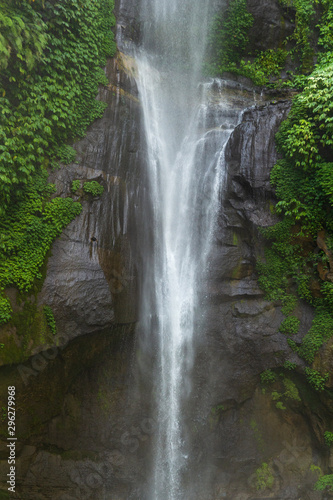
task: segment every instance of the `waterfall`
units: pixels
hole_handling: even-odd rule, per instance
[[[155,362],[151,376],[154,384],[153,393],[157,424],[147,496],[151,500],[184,500],[189,498],[186,492],[186,480],[191,444],[190,430],[186,424],[186,407],[191,394],[191,375],[195,351],[195,339],[198,334],[197,320],[200,315],[200,285],[204,277],[219,199],[220,188],[223,181],[223,152],[226,141],[237,122],[238,114],[223,97],[223,83],[218,80],[202,83],[201,68],[206,47],[207,29],[211,15],[209,2],[194,0],[142,0],[143,38],[142,45],[136,49],[137,77],[140,100],[142,104],[147,152],[147,199],[143,254],[143,273],[140,330],[144,335],[147,344],[153,345]]]

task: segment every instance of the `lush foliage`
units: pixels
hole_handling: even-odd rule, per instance
[[[291,401],[301,402],[301,398],[297,387],[294,381],[289,378],[286,374],[284,370],[279,369],[276,373],[271,370],[266,370],[260,374],[261,382],[263,384],[262,391],[263,394],[270,394],[272,399],[275,403],[276,408],[283,410],[286,410],[286,406],[283,404]],[[290,370],[290,366],[289,365],[282,367],[286,370]]]
[[[46,320],[47,324],[54,335],[56,334],[56,324],[52,309],[50,308],[52,307],[45,305],[47,306],[44,306],[43,310]]]
[[[295,45],[293,47],[290,54],[299,58],[300,68],[301,71],[305,71],[311,68],[313,59],[313,50],[312,46],[314,41],[314,30],[313,21],[315,17],[315,4],[319,3],[318,0],[279,0],[280,4],[289,9],[293,9],[295,12],[295,28],[293,33],[290,37],[286,39],[286,42],[293,41]],[[325,1],[321,3],[326,3],[326,0]]]
[[[102,195],[104,191],[104,187],[101,185],[96,181],[82,181],[78,179],[76,179],[72,181],[71,190],[71,191],[77,195],[81,195],[82,197],[83,193],[85,193],[94,197],[100,196]]]
[[[331,492],[333,492],[333,474],[329,474],[331,475],[324,475],[321,477],[319,479],[316,483],[315,486],[315,490],[319,491],[323,491],[325,490]]]
[[[271,370],[267,369],[269,370],[266,370],[260,374],[261,380],[261,382],[265,384],[265,383],[268,384],[275,382],[275,381],[277,377],[276,373]]]
[[[57,155],[58,157],[60,162],[67,165],[67,164],[71,163],[75,160],[76,156],[76,152],[73,147],[72,147],[68,145],[64,145],[57,148]]]
[[[328,379],[329,375],[325,373],[325,376],[323,376],[317,371],[309,367],[308,366],[305,370],[309,383],[312,385],[315,390],[320,391],[324,390],[325,389],[325,385]]]
[[[324,18],[322,24],[326,26],[326,31],[322,31],[321,38],[319,43],[326,49],[332,42],[328,25],[333,20],[326,14],[329,7],[329,0],[279,0],[282,7],[288,11],[288,17],[294,13],[295,27],[292,35],[285,38],[283,42],[279,41],[279,46],[262,52],[252,53],[251,44],[249,44],[249,32],[253,24],[253,17],[247,10],[247,0],[230,0],[229,6],[227,10],[216,16],[212,24],[210,35],[210,61],[207,67],[208,73],[214,76],[227,71],[246,76],[252,79],[256,85],[281,85],[280,75],[282,70],[286,68],[286,61],[292,62],[296,69],[296,78],[291,74],[291,83],[283,82],[288,85],[300,85],[303,80],[299,78],[297,74],[309,73],[313,67],[314,53],[318,37],[318,30],[316,26],[316,4],[321,4],[324,14]]]
[[[220,15],[216,15],[213,22],[210,34],[210,47],[212,62],[209,70],[217,73],[228,70],[232,68],[236,68],[242,57],[249,42],[248,36],[248,32],[254,21],[253,17],[247,10],[247,0],[232,0],[225,12]]]
[[[8,48],[8,55],[3,55],[2,66],[8,65],[1,73],[0,80],[0,177],[2,184],[0,203],[0,212],[4,213],[7,206],[22,195],[24,186],[31,181],[36,170],[52,164],[58,158],[68,157],[68,152],[64,151],[64,143],[78,136],[83,136],[87,126],[104,111],[105,104],[95,99],[99,83],[105,83],[105,76],[101,68],[105,63],[106,56],[111,55],[115,49],[110,30],[113,20],[111,0],[63,0],[57,3],[45,2],[44,8],[40,0],[36,0],[33,5],[11,0],[0,5],[9,19],[15,20],[11,24],[7,20],[7,41],[2,43]],[[22,34],[22,42],[18,44],[16,31],[21,24],[27,27],[27,35]],[[24,43],[30,32],[29,26],[34,26],[29,41]],[[25,51],[32,54],[26,63]]]
[[[256,488],[260,491],[273,488],[274,483],[274,478],[272,469],[268,464],[264,462],[256,471]]]
[[[311,366],[316,354],[323,344],[333,336],[333,283],[331,279],[333,268],[333,118],[333,40],[332,36],[333,20],[333,4],[324,3],[325,10],[320,30],[319,44],[327,51],[320,54],[317,65],[312,73],[303,82],[303,91],[294,98],[291,111],[277,134],[277,144],[282,157],[274,167],[271,176],[272,183],[276,186],[276,193],[279,200],[276,206],[276,211],[282,218],[281,222],[262,232],[271,243],[265,254],[265,261],[259,264],[260,284],[269,299],[281,301],[286,318],[280,326],[280,331],[287,335],[290,347]],[[299,320],[295,311],[298,299],[305,300],[315,307],[315,316],[310,329],[299,343],[289,337],[297,332]],[[328,379],[328,375],[308,366],[305,371],[309,382],[316,390],[323,390]]]
[[[34,280],[41,278],[40,269],[54,239],[60,234],[62,230],[81,210],[81,205],[70,198],[54,198],[48,202],[50,192],[54,190],[54,186],[47,184],[47,173],[43,172],[39,176],[35,175],[34,184],[30,184],[26,187],[25,194],[7,213],[6,217],[0,217],[0,290],[4,290],[6,286],[15,285],[21,292],[26,292],[32,287]],[[2,297],[0,313],[0,324],[10,320],[10,309],[5,297]]]
[[[325,431],[324,434],[325,443],[330,447],[333,445],[333,432],[327,431]]]
[[[31,70],[37,61],[40,59],[47,42],[46,27],[41,17],[29,4],[24,6],[23,10],[14,8],[14,4],[2,1],[0,4],[1,9],[0,14],[0,70],[5,70],[8,66],[9,62],[18,64],[23,69]],[[19,7],[18,2],[15,3]]]
[[[294,370],[296,367],[296,363],[293,363],[287,360],[286,360],[283,366],[284,369],[289,370]]]
[[[11,306],[4,293],[6,287],[12,285],[25,292],[31,288],[35,279],[40,277],[40,268],[53,241],[67,224],[80,212],[81,206],[70,198],[50,198],[55,188],[47,183],[47,169],[61,162],[66,164],[75,160],[75,150],[67,143],[83,136],[88,125],[96,118],[101,116],[106,104],[95,99],[99,84],[107,84],[103,69],[107,56],[113,55],[115,48],[111,28],[114,24],[113,0],[67,0],[53,1],[35,0],[31,2],[16,0],[0,0],[0,182],[0,324],[11,318]],[[50,328],[54,328],[51,315],[44,311]]]
[[[81,181],[78,179],[72,181],[71,191],[74,193],[75,193],[79,190],[81,185]]]
[[[84,192],[92,195],[93,196],[99,196],[103,193],[104,189],[97,181],[88,181],[83,184],[83,190]]]

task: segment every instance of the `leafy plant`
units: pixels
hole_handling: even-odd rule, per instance
[[[286,408],[282,402],[280,401],[279,400],[276,404],[276,408],[282,410],[286,410]]]
[[[293,335],[297,333],[299,328],[300,322],[300,320],[294,316],[288,316],[288,317],[284,319],[279,328],[279,331],[284,334]]]
[[[274,484],[274,479],[273,472],[271,468],[267,463],[263,462],[261,466],[256,471],[256,486],[257,490],[261,491],[272,488]]]
[[[264,383],[268,384],[272,383],[277,379],[277,375],[272,370],[268,369],[269,370],[266,370],[260,374],[261,382]]]
[[[293,363],[287,360],[284,363],[283,367],[288,370],[294,370],[296,367],[296,363]]]
[[[286,377],[284,377],[283,380],[283,384],[285,387],[285,391],[283,395],[284,398],[289,399],[296,401],[301,401],[301,400],[298,389],[293,381]]]
[[[3,295],[1,295],[0,298],[0,325],[5,323],[9,321],[11,317],[12,313],[12,308],[9,299]],[[2,292],[3,294],[3,289]]]
[[[309,383],[318,391],[321,391],[325,389],[325,385],[328,379],[329,375],[327,374],[323,376],[317,371],[311,368],[307,367],[305,370]]]
[[[333,444],[333,432],[327,431],[325,431],[324,434],[324,439],[327,446],[331,447]]]
[[[72,181],[71,190],[74,194],[75,193],[79,190],[81,185],[81,181],[77,179],[78,180],[74,180]]]
[[[47,324],[54,335],[56,334],[56,324],[52,309],[51,308],[51,307],[46,305],[43,307],[43,311],[46,319]]]
[[[314,464],[311,464],[310,467],[310,471],[316,473],[317,475],[322,476],[322,471],[320,467]]]
[[[62,145],[61,147],[57,148],[56,152],[60,162],[67,165],[71,163],[75,160],[76,156],[76,152],[73,147],[72,147],[68,145]]]
[[[295,28],[293,34],[285,41],[293,41],[295,44],[291,53],[294,55],[298,55],[300,59],[300,69],[305,71],[311,67],[312,63],[313,50],[311,48],[311,42],[314,34],[313,32],[314,26],[312,25],[315,15],[315,11],[314,6],[317,0],[279,0],[282,5],[295,10]]]
[[[3,1],[0,2],[0,70],[4,70],[8,67],[9,63],[14,64],[18,62],[28,70],[33,68],[36,63],[40,60],[47,42],[47,35],[45,32],[45,24],[40,13],[35,12],[33,8],[27,3],[22,10],[16,7],[17,2]]]
[[[97,181],[88,181],[90,182],[86,182],[83,184],[83,188],[84,192],[91,194],[93,196],[100,196],[104,191],[104,187],[100,185]]]
[[[247,0],[231,0],[227,10],[220,15],[217,15],[213,21],[210,33],[210,48],[211,56],[210,71],[216,74],[224,71],[228,71],[232,68],[236,68],[236,65],[244,54],[249,41],[248,36],[248,32],[254,21],[253,17],[247,10]]]
[[[316,483],[314,487],[315,490],[319,491],[323,491],[325,490],[331,492],[333,491],[333,474],[329,474],[331,475],[324,475],[321,477],[319,479]]]
[[[0,218],[1,245],[0,250],[0,289],[4,290],[6,286],[13,285],[23,292],[28,292],[36,279],[41,279],[40,269],[54,239],[59,236],[63,228],[77,215],[81,212],[81,204],[74,201],[70,198],[55,198],[49,201],[50,187],[47,183],[47,172],[35,177],[35,184],[27,186],[24,197],[7,211],[7,216]],[[8,301],[5,297],[0,304],[2,322],[9,321],[11,314],[11,309]]]

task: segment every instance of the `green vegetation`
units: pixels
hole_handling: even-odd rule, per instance
[[[263,438],[262,434],[259,429],[257,422],[256,423],[255,419],[251,419],[250,423],[250,427],[253,433],[254,438],[259,451],[262,453],[265,453],[265,442]]]
[[[288,316],[281,324],[279,330],[280,332],[288,335],[292,335],[297,333],[299,328],[300,322],[300,320],[294,316]]]
[[[261,466],[256,471],[256,490],[261,491],[272,488],[274,484],[274,479],[273,472],[271,468],[267,463],[263,462]]]
[[[327,431],[325,431],[324,434],[324,439],[327,446],[331,447],[333,444],[333,432]]]
[[[272,371],[273,370],[267,369],[269,370],[266,370],[260,374],[261,382],[267,384],[269,384],[275,382],[277,378],[277,374]]]
[[[310,471],[315,473],[319,476],[323,475],[322,472],[321,468],[318,466],[314,464],[311,464],[310,467]]]
[[[83,190],[84,192],[92,195],[93,196],[99,196],[104,192],[104,188],[96,181],[88,181],[90,182],[85,182],[83,185]]]
[[[296,363],[293,363],[287,360],[287,362],[286,360],[283,366],[284,369],[289,370],[294,370],[296,367]]]
[[[72,183],[71,190],[74,194],[75,193],[80,189],[81,185],[81,181],[79,180],[73,180]]]
[[[290,400],[300,402],[301,400],[298,389],[295,383],[289,378],[286,375],[283,371],[275,372],[270,371],[272,370],[266,370],[260,374],[261,379],[261,383],[265,385],[262,391],[265,395],[268,391],[267,383],[271,386],[269,388],[272,401],[276,402],[275,406],[279,409],[286,410],[284,403]],[[287,369],[290,370],[289,365],[287,365]]]
[[[285,66],[288,54],[287,50],[280,48],[275,49],[269,49],[263,52],[261,52],[254,58],[253,62],[241,60],[240,65],[235,73],[249,77],[255,84],[260,86],[267,85],[273,77],[277,78]]]
[[[55,187],[47,183],[47,172],[39,172],[34,177],[34,184],[30,183],[25,190],[25,197],[21,197],[7,212],[6,218],[0,218],[0,290],[4,290],[6,286],[14,285],[22,292],[27,292],[31,289],[35,279],[41,279],[40,269],[54,239],[61,234],[62,229],[81,211],[81,205],[70,198],[55,198],[48,200],[50,193]],[[6,322],[11,318],[12,310],[8,300],[5,296],[1,296],[0,324]]]
[[[325,388],[325,384],[329,377],[328,373],[323,376],[317,371],[309,367],[308,366],[305,370],[309,383],[312,385],[315,390],[320,391],[324,390]]]
[[[96,181],[82,181],[78,179],[72,181],[71,191],[76,194],[80,194],[82,196],[83,193],[89,194],[93,196],[93,197],[100,196],[102,195],[104,191],[104,187],[101,185]]]
[[[329,474],[331,475],[324,475],[321,477],[319,479],[316,483],[315,486],[315,490],[319,491],[323,491],[325,490],[329,492],[333,492],[333,474]]]
[[[73,218],[80,213],[81,206],[70,198],[51,198],[56,189],[47,182],[49,167],[56,167],[59,161],[66,164],[75,160],[76,151],[67,143],[84,136],[87,126],[96,118],[101,116],[107,104],[96,100],[98,85],[107,83],[103,68],[107,57],[115,53],[115,45],[111,28],[114,24],[113,0],[62,0],[58,2],[7,0],[0,0],[0,179],[1,183],[0,204],[0,324],[10,321],[12,313],[11,305],[4,293],[5,287],[14,286],[25,292],[30,291],[35,279],[41,279],[40,269],[53,241]],[[87,183],[86,192],[94,193],[104,188]],[[49,327],[54,328],[50,315],[47,315]]]
[[[276,206],[276,213],[282,217],[280,222],[262,232],[269,242],[269,246],[265,252],[265,261],[259,263],[258,268],[260,275],[259,282],[269,300],[278,301],[283,305],[282,312],[287,316],[278,330],[288,336],[288,343],[293,350],[311,366],[318,351],[333,335],[333,283],[331,279],[333,268],[333,118],[333,62],[333,40],[331,35],[333,26],[333,5],[329,2],[321,2],[324,14],[319,29],[319,46],[325,50],[318,54],[318,62],[312,73],[303,80],[303,91],[293,99],[292,107],[287,119],[283,123],[277,135],[277,147],[282,157],[273,168],[271,178],[279,201]],[[315,308],[315,316],[310,329],[299,343],[290,338],[298,332],[299,321],[294,312],[300,299],[305,300]],[[324,390],[329,376],[308,366],[305,370],[309,383],[318,391]],[[305,35],[300,36],[305,47]]]
[[[59,159],[60,162],[67,165],[67,164],[71,163],[75,160],[76,156],[76,151],[71,146],[67,145],[62,145],[64,146],[60,146],[57,150],[57,155]]]
[[[282,410],[286,410],[286,408],[281,401],[278,401],[276,404],[276,408]]]
[[[304,72],[311,69],[313,62],[314,51],[312,47],[314,44],[314,27],[313,22],[315,18],[315,4],[319,4],[319,0],[279,0],[281,5],[295,11],[295,28],[293,34],[284,41],[286,42],[295,42],[290,52],[292,56],[299,59],[299,70]],[[327,2],[327,0],[321,2],[324,6]]]
[[[51,307],[46,305],[43,309],[47,324],[54,335],[56,334],[56,324],[52,309],[51,308]]]
[[[286,85],[299,85],[303,80],[301,75],[309,73],[313,67],[317,42],[319,31],[316,25],[316,5],[320,4],[323,13],[322,26],[326,26],[326,30],[321,33],[321,44],[327,51],[327,45],[332,43],[328,24],[333,22],[332,18],[327,15],[327,11],[330,9],[329,0],[279,0],[282,7],[295,18],[295,27],[293,33],[282,41],[280,39],[278,47],[252,53],[249,41],[249,34],[253,25],[253,16],[247,11],[247,0],[230,0],[228,8],[223,11],[214,18],[210,32],[210,59],[206,69],[209,74],[215,76],[226,72],[230,72],[251,78],[254,83],[259,86],[270,85],[274,86],[283,84],[280,78],[281,71],[285,69],[287,62],[292,62],[296,70],[295,75],[291,75],[292,81]]]
[[[248,31],[252,26],[254,21],[253,17],[247,10],[247,0],[232,0],[225,12],[220,15],[216,15],[213,22],[210,34],[210,40],[211,62],[209,69],[213,74],[218,74],[224,71],[231,71],[236,70],[241,58],[245,53],[249,41],[248,36]]]

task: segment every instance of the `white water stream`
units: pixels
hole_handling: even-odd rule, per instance
[[[186,428],[184,415],[186,403],[191,396],[191,372],[195,349],[196,319],[200,313],[199,292],[206,268],[223,177],[223,155],[226,142],[238,119],[238,113],[231,110],[221,96],[221,81],[202,84],[201,69],[206,46],[207,30],[210,15],[209,1],[189,0],[143,0],[143,44],[136,54],[138,73],[137,81],[143,110],[145,133],[148,151],[147,172],[151,220],[147,221],[152,238],[144,272],[141,313],[141,327],[148,340],[155,343],[156,357],[153,378],[158,427],[155,438],[148,496],[149,500],[188,500],[184,479],[191,449],[190,431]]]

